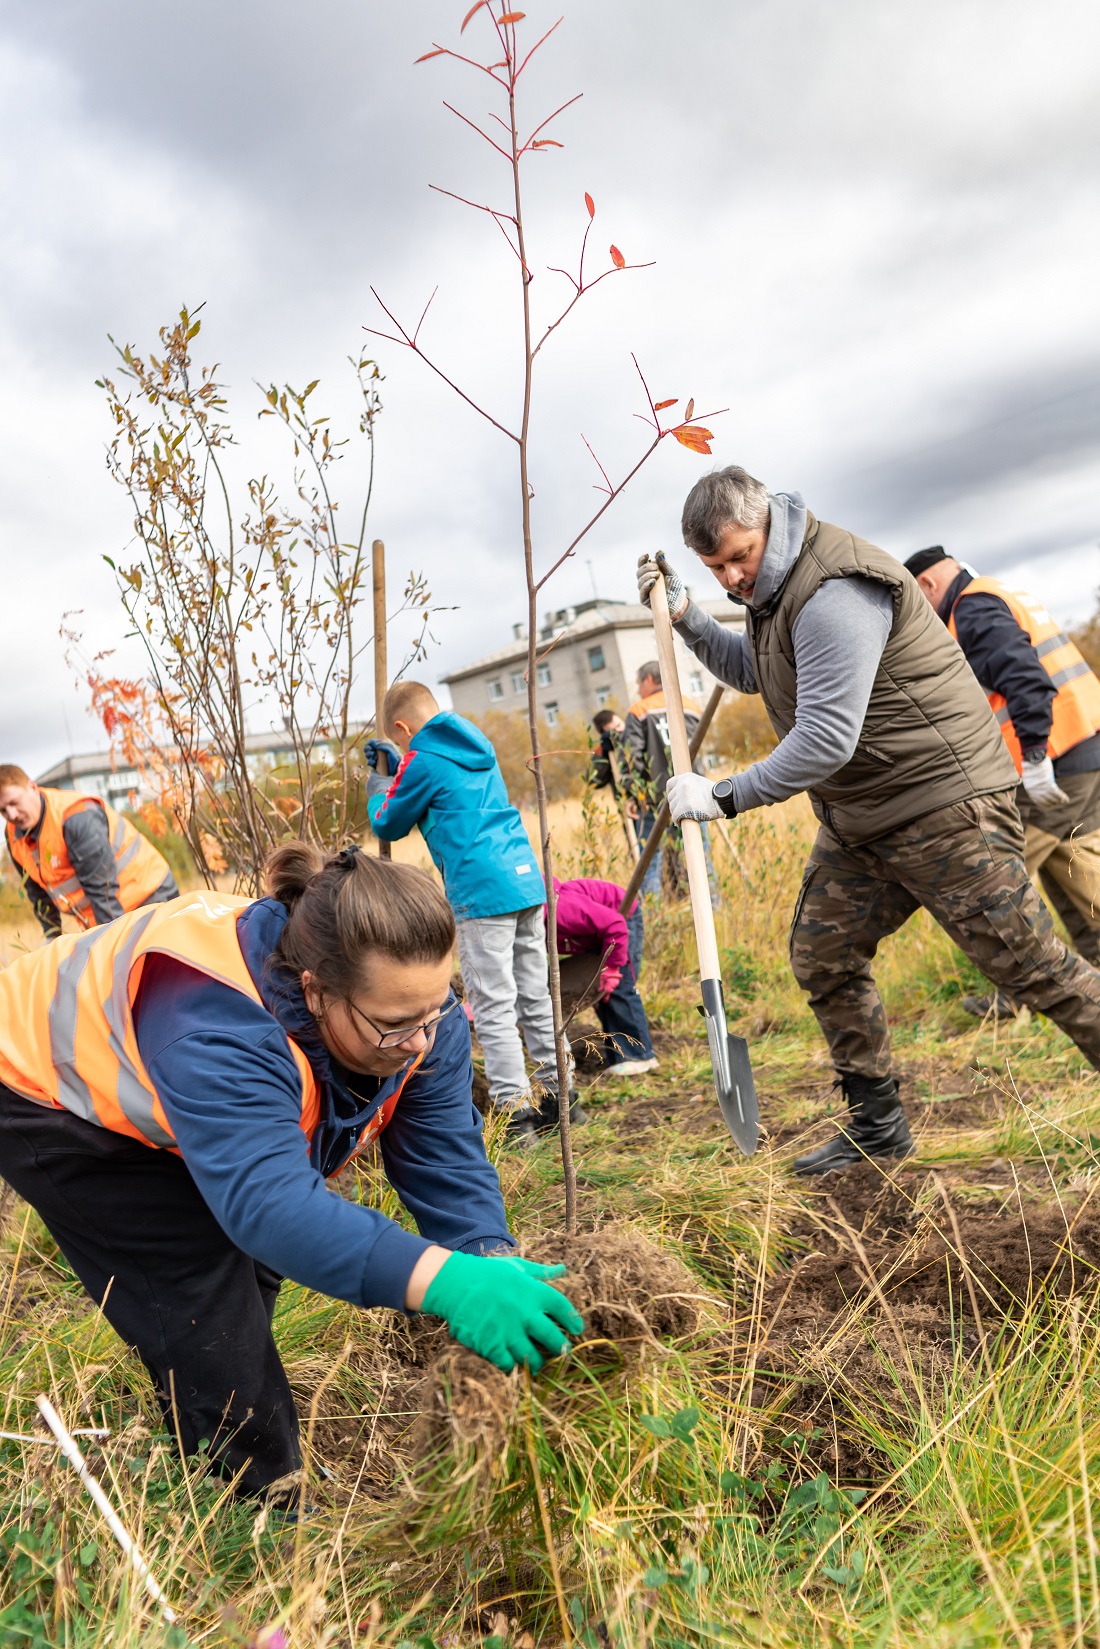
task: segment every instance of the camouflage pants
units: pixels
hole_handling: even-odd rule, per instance
[[[838,1072],[880,1077],[890,1074],[890,1039],[884,1008],[870,969],[879,944],[923,905],[990,981],[1062,1027],[1094,1066],[1100,1070],[1100,973],[1058,940],[1049,915],[1027,873],[1024,861],[1024,832],[1011,790],[941,808],[860,847],[846,847],[826,825],[820,828],[805,871],[789,937],[792,968],[822,1028]]]

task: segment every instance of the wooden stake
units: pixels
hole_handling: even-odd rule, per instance
[[[381,739],[387,736],[383,718],[383,705],[388,683],[387,632],[384,541],[377,539],[372,543],[372,574],[374,629],[374,653],[375,737]],[[379,839],[378,846],[380,857],[388,860],[391,856],[391,843]]]

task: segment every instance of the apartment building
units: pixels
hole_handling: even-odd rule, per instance
[[[600,708],[611,707],[624,714],[636,697],[635,680],[638,668],[657,654],[650,611],[642,604],[592,598],[546,615],[539,633],[536,684],[539,708],[548,725],[555,725],[561,717],[579,715],[589,720]],[[528,647],[525,625],[515,624],[511,643],[441,678],[450,690],[455,711],[478,718],[489,711],[526,712]],[[675,643],[682,692],[702,702],[716,682],[676,636]],[[725,627],[740,631],[744,625],[744,610],[721,598],[699,604]]]

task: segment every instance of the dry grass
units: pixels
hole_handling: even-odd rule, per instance
[[[735,1153],[709,1096],[707,1052],[696,1013],[687,907],[668,903],[652,914],[643,982],[663,1065],[637,1083],[586,1076],[590,1124],[577,1134],[582,1235],[562,1248],[560,1168],[552,1141],[518,1158],[489,1130],[515,1228],[532,1256],[568,1258],[567,1288],[589,1324],[584,1347],[534,1380],[498,1375],[432,1329],[285,1287],[275,1327],[308,1433],[313,1520],[282,1530],[176,1459],[141,1370],[89,1306],[37,1219],[9,1198],[0,1257],[0,1374],[7,1430],[32,1430],[34,1392],[48,1390],[71,1423],[109,1425],[111,1440],[87,1451],[182,1614],[176,1641],[243,1645],[277,1624],[295,1645],[466,1646],[494,1636],[514,1649],[574,1639],[586,1649],[738,1645],[963,1646],[1094,1643],[1100,1633],[1100,1596],[1092,1504],[1100,1444],[1096,1270],[1100,1260],[1100,1084],[1059,1032],[1038,1019],[998,1032],[965,1019],[956,998],[974,976],[943,935],[920,918],[883,948],[880,969],[920,1154],[888,1171],[855,1170],[823,1188],[794,1183],[786,1165],[835,1105],[822,1047],[785,964],[785,934],[811,823],[801,804],[741,822],[730,845],[713,843],[725,895],[719,930],[732,1017],[752,1038],[767,1137],[751,1162]],[[78,1484],[47,1447],[0,1444],[0,1644],[148,1645],[164,1638],[150,1603],[134,1589]],[[557,808],[565,871],[623,875],[614,821],[570,802]],[[365,1163],[344,1190],[400,1214],[375,1165]]]

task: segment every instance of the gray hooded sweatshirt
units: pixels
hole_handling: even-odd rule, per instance
[[[831,777],[854,756],[875,677],[891,628],[894,610],[889,590],[873,580],[854,577],[827,580],[803,607],[792,628],[798,686],[795,725],[769,756],[734,776],[734,802],[738,813],[782,801]],[[759,692],[748,638],[725,628],[692,601],[674,628],[713,676],[743,693]],[[807,512],[799,493],[770,495],[769,537],[749,606],[755,611],[765,610],[779,595],[801,550]]]

